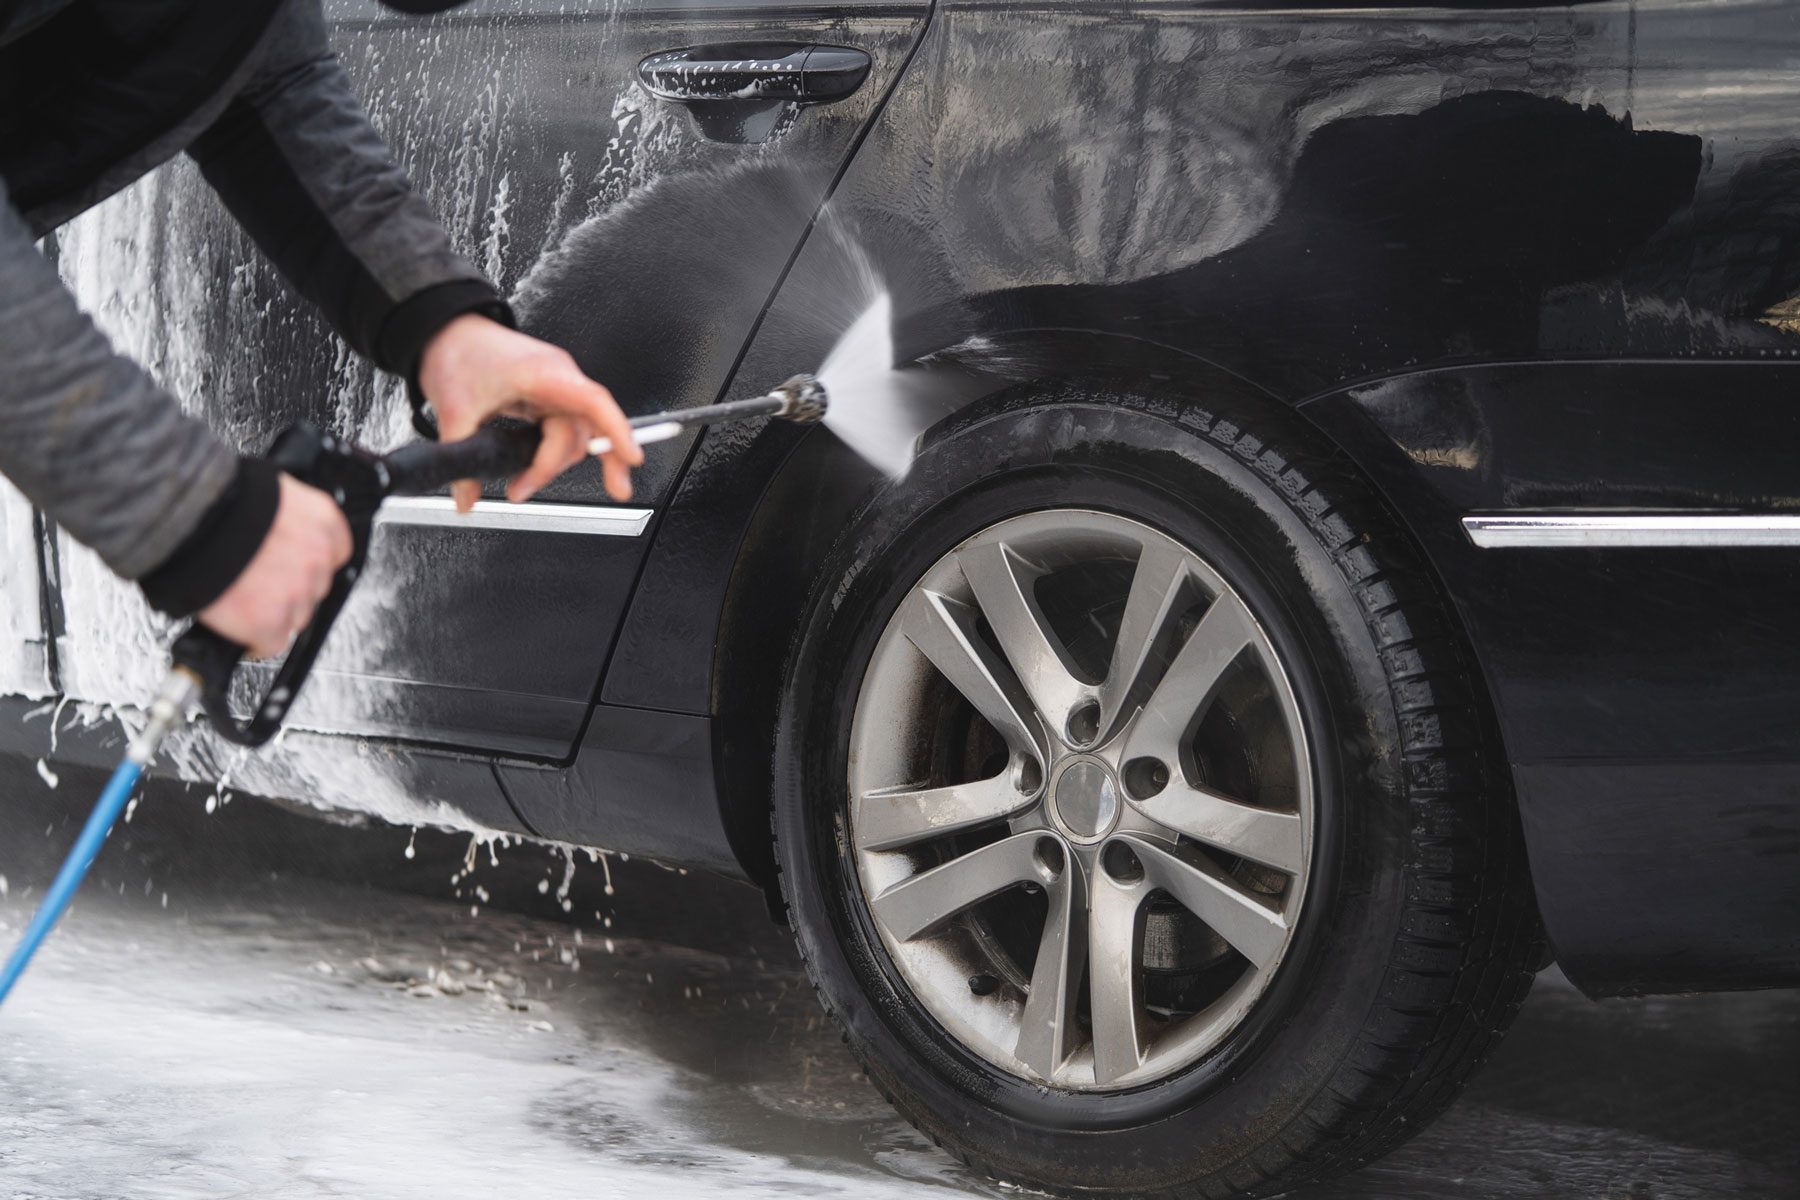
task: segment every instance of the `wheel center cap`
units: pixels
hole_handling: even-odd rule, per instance
[[[1120,809],[1119,789],[1110,769],[1098,759],[1082,757],[1070,760],[1057,774],[1051,789],[1051,806],[1057,821],[1071,837],[1083,842],[1096,840],[1109,831],[1116,820]]]

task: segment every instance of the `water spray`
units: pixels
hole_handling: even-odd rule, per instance
[[[135,736],[0,975],[0,1002],[4,1001],[68,905],[164,739],[187,722],[189,709],[197,702],[216,731],[229,742],[259,748],[275,735],[295,701],[365,564],[377,509],[390,496],[435,494],[459,479],[502,480],[518,474],[532,462],[542,438],[536,423],[494,422],[457,443],[416,442],[379,456],[302,424],[279,436],[267,457],[280,470],[334,497],[352,531],[353,551],[247,719],[236,716],[228,700],[246,648],[196,623],[181,635],[172,648],[173,665],[149,710],[145,727]],[[638,442],[666,441],[691,428],[764,417],[814,424],[827,416],[826,388],[812,375],[797,375],[761,397],[641,416],[631,421]],[[613,447],[602,437],[590,443],[590,452],[603,455]]]

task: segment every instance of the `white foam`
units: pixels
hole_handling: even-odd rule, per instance
[[[0,478],[0,694],[42,698],[52,694],[46,664],[37,548],[31,506],[22,494]]]

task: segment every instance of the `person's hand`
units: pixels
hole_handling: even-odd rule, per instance
[[[631,497],[630,469],[644,461],[627,419],[606,389],[583,374],[569,353],[477,314],[463,314],[444,326],[425,347],[418,372],[419,386],[435,412],[443,441],[462,440],[495,415],[511,415],[541,421],[542,442],[532,465],[508,484],[507,499],[521,503],[587,454],[587,443],[598,434],[610,437],[614,449],[603,457],[604,486],[613,499],[623,502]],[[468,511],[480,495],[480,484],[466,479],[452,488],[459,511]]]
[[[327,494],[283,474],[279,478],[279,502],[274,522],[249,564],[225,592],[198,615],[198,620],[219,634],[246,647],[251,658],[271,657],[287,649],[296,634],[309,623],[318,604],[329,592],[334,574],[349,560],[353,549],[351,532],[342,511]]]

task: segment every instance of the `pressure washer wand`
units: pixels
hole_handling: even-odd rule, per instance
[[[196,623],[172,646],[173,665],[149,711],[147,724],[131,741],[78,838],[0,974],[1,1004],[67,907],[142,775],[168,735],[185,722],[189,708],[197,701],[218,733],[228,741],[258,748],[274,736],[292,706],[365,563],[376,510],[389,495],[428,495],[460,479],[498,480],[515,476],[532,462],[542,437],[537,425],[512,420],[490,424],[466,439],[451,443],[417,442],[379,457],[303,424],[282,433],[268,457],[282,471],[331,495],[343,511],[352,531],[353,553],[305,629],[300,632],[264,694],[246,718],[238,718],[229,705],[231,685],[245,648]],[[814,377],[801,374],[762,397],[643,416],[632,421],[639,442],[664,441],[691,427],[768,416],[808,423],[822,419],[828,406],[825,391]],[[612,443],[602,437],[589,445],[594,454],[608,453]]]
[[[673,439],[689,428],[763,416],[772,416],[800,423],[812,423],[822,420],[828,410],[828,397],[817,377],[803,374],[791,378],[764,396],[687,409],[644,415],[631,420],[635,440],[641,445]],[[609,454],[613,447],[611,439],[597,436],[588,443],[589,453],[595,455]]]

